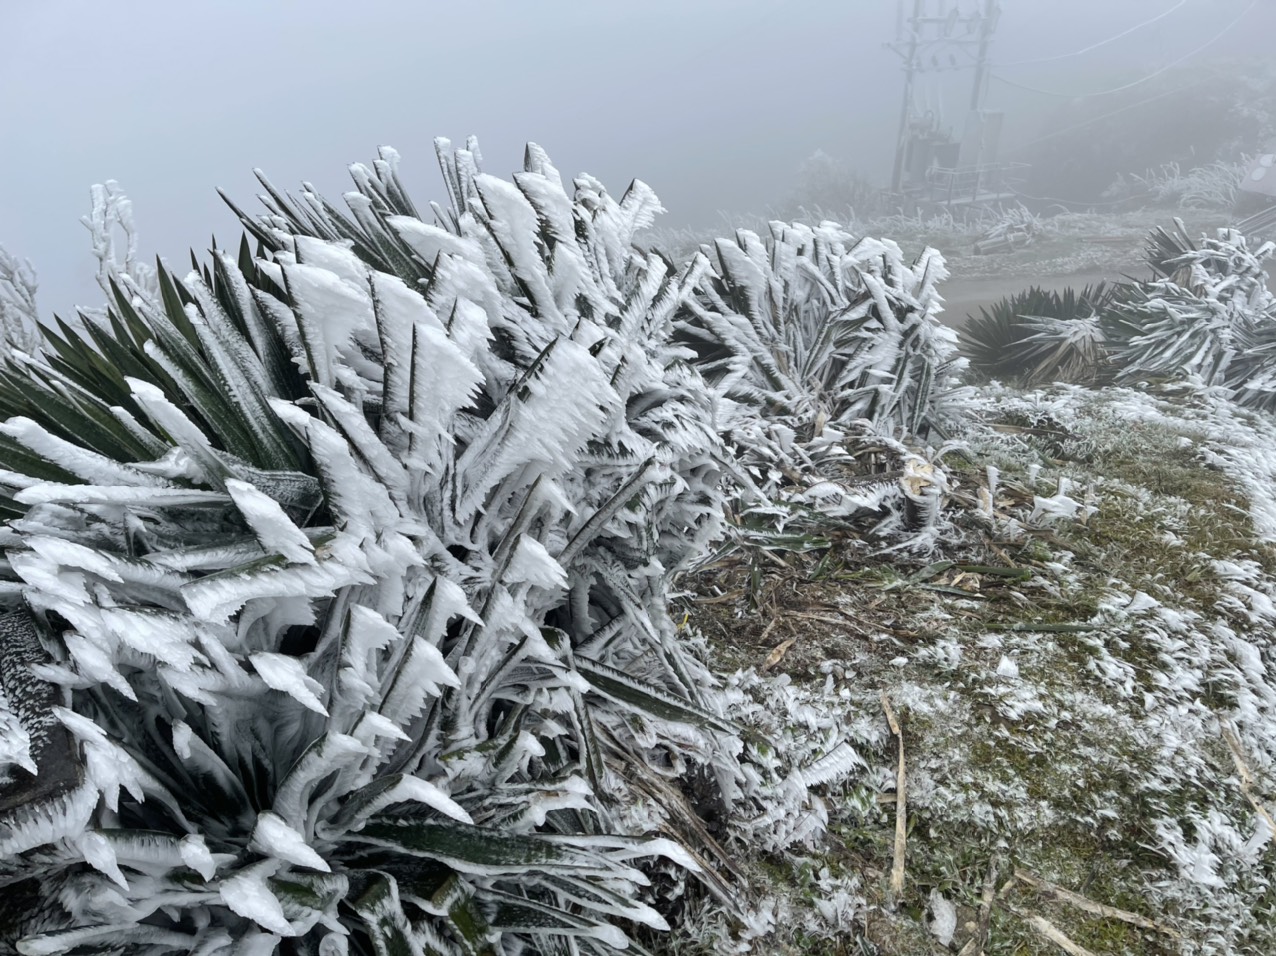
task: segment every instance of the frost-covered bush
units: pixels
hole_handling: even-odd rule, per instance
[[[733,472],[747,505],[783,518],[791,511],[844,517],[865,512],[882,518],[881,531],[928,522],[937,514],[937,496],[945,486],[943,474],[914,447],[920,439],[933,439],[949,410],[964,362],[957,354],[955,332],[938,322],[942,302],[936,286],[947,274],[941,254],[928,248],[909,266],[892,240],[856,239],[831,221],[817,227],[773,222],[765,239],[745,230],[714,244],[715,263],[699,255],[687,269],[695,283],[678,323],[679,336],[695,350],[697,365],[720,396],[719,426],[738,466]],[[879,464],[865,475],[864,451]]]
[[[809,438],[818,425],[842,428],[862,419],[881,431],[902,436],[924,435],[942,415],[945,394],[954,387],[962,364],[956,349],[956,333],[937,321],[942,302],[936,284],[948,275],[941,254],[927,248],[912,265],[906,265],[899,247],[890,240],[862,239],[858,241],[833,222],[812,227],[774,222],[765,240],[748,230],[714,244],[715,263],[698,258],[689,266],[696,282],[679,325],[680,336],[696,350],[699,368],[725,397],[754,409],[756,414],[791,425],[802,438]]]
[[[679,275],[630,240],[660,207],[641,182],[616,201],[587,176],[570,193],[537,147],[511,183],[480,173],[477,150],[439,143],[451,205],[426,222],[402,191],[390,150],[370,168],[356,165],[348,215],[307,189],[295,200],[266,185],[268,215],[241,218],[258,241],[178,279],[161,269],[154,294],[125,270],[108,267],[109,309],[77,330],[48,331],[39,356],[15,355],[0,373],[1,598],[15,609],[0,629],[0,659],[24,661],[20,689],[2,673],[0,811],[0,921],[17,921],[21,952],[231,952],[364,953],[601,952],[626,945],[627,926],[665,927],[647,876],[656,866],[676,888],[690,870],[727,903],[716,863],[730,870],[684,791],[724,816],[727,836],[767,827],[783,809],[760,802],[774,790],[799,814],[806,799],[802,773],[777,790],[768,767],[747,767],[710,676],[680,638],[665,609],[670,578],[717,529],[722,507],[711,397],[670,337],[675,309],[702,277],[703,264]],[[860,251],[869,303],[853,321],[884,329],[903,389],[864,390],[855,407],[919,423],[920,369],[898,342],[931,319],[937,260],[903,272],[888,247]],[[59,760],[61,789],[15,793],[33,762],[44,776]],[[44,696],[56,721],[32,734],[27,704]],[[876,367],[866,344],[859,375]]]
[[[1235,162],[1217,161],[1183,171],[1179,163],[1169,163],[1148,171],[1142,176],[1134,175],[1133,179],[1157,201],[1173,203],[1182,209],[1202,208],[1229,209],[1235,204],[1239,187],[1249,162],[1243,158]]]
[[[976,252],[1030,244],[1034,240],[1046,230],[1046,221],[1039,215],[1034,213],[1020,202],[1013,205],[998,209],[993,215],[992,220],[980,236],[975,245]]]
[[[1100,283],[1080,289],[1046,290],[1036,286],[1004,298],[969,319],[961,329],[961,347],[974,372],[990,378],[1036,385],[1059,381],[1094,383],[1105,375],[1106,355],[1100,317],[1112,301],[1115,287]]]
[[[1236,401],[1249,407],[1276,408],[1276,299],[1268,289],[1265,263],[1276,249],[1270,241],[1251,249],[1245,237],[1233,229],[1219,229],[1214,237],[1192,242],[1179,222],[1174,231],[1157,230],[1149,237],[1148,256],[1155,278],[1134,285],[1116,301],[1103,322],[1108,352],[1119,369],[1118,381],[1129,382],[1158,377],[1187,379],[1208,387],[1221,387],[1231,390]]]

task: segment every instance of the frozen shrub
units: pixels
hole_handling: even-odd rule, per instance
[[[1119,369],[1117,381],[1130,382],[1152,378],[1186,379],[1207,387],[1226,387],[1238,402],[1251,407],[1276,408],[1276,300],[1268,289],[1265,263],[1276,247],[1268,241],[1251,250],[1245,237],[1234,229],[1219,229],[1214,237],[1192,242],[1179,221],[1174,231],[1158,229],[1149,236],[1148,255],[1154,278],[1134,285],[1118,299],[1103,325],[1109,353]]]
[[[934,500],[944,485],[942,473],[910,446],[941,436],[964,363],[956,351],[956,333],[937,320],[942,303],[936,286],[947,274],[941,254],[928,248],[909,266],[894,241],[854,238],[833,222],[814,227],[774,222],[766,239],[746,230],[714,243],[715,262],[697,256],[688,270],[696,279],[678,323],[679,336],[695,350],[697,365],[722,399],[718,422],[736,461],[746,501],[760,496],[769,506],[844,515],[862,512],[882,518],[882,528],[897,529],[904,514],[928,516],[925,525],[938,513]],[[867,448],[884,452],[888,475],[866,473],[859,454]],[[849,477],[854,481],[828,483],[825,479]]]
[[[989,378],[1035,385],[1064,381],[1090,384],[1102,379],[1107,371],[1101,315],[1110,306],[1115,287],[1100,283],[1077,291],[1069,287],[1057,292],[1034,287],[1004,298],[967,321],[961,330],[960,343],[973,371]]]
[[[587,176],[570,192],[536,146],[510,182],[481,173],[476,146],[455,150],[437,147],[452,202],[425,221],[402,190],[390,150],[370,167],[356,166],[347,214],[307,189],[295,200],[265,183],[267,215],[240,217],[257,241],[179,278],[160,268],[152,292],[102,250],[109,307],[76,330],[47,331],[38,355],[14,355],[0,372],[1,599],[13,608],[0,630],[0,658],[22,662],[22,694],[4,673],[0,923],[17,922],[23,952],[230,952],[365,953],[602,952],[626,946],[631,927],[665,928],[648,875],[658,867],[677,888],[691,871],[726,904],[729,864],[682,791],[686,778],[731,820],[726,835],[751,833],[786,807],[762,808],[772,768],[748,768],[713,681],[665,610],[671,576],[713,537],[720,521],[722,445],[713,427],[711,395],[671,338],[675,310],[701,276],[634,249],[631,237],[660,207],[641,182],[618,201]],[[59,760],[58,792],[16,792],[33,762],[44,781]],[[796,813],[807,796],[800,772],[782,792]],[[42,731],[24,706],[44,699]]]

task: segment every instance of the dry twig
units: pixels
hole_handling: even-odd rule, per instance
[[[787,613],[791,616],[805,620],[821,623],[840,628],[846,628],[846,622],[829,616],[790,609]]]
[[[1144,916],[1096,902],[1026,871],[1018,868],[1014,872],[1016,879],[1050,896],[1093,915],[1116,920],[1145,929],[1155,930],[1176,938],[1181,935],[1170,927]]]
[[[1231,750],[1240,780],[1240,788],[1242,793],[1265,822],[1271,832],[1276,835],[1276,822],[1254,793],[1254,784],[1253,777],[1244,758],[1244,754],[1239,737],[1234,727],[1227,724],[1222,724],[1222,732],[1225,740]]]
[[[989,867],[982,892],[976,932],[966,943],[959,952],[958,956],[982,956],[987,945],[992,906],[994,901],[998,864],[997,857],[990,858]]]
[[[898,738],[898,765],[896,791],[896,824],[893,860],[889,889],[889,905],[893,907],[898,901],[903,891],[905,872],[906,826],[907,821],[906,788],[907,782],[903,739],[901,729],[887,695],[883,692],[880,697],[891,731]]]
[[[1070,956],[1096,956],[1091,951],[1073,941],[1052,923],[1041,916],[1036,914],[1027,914],[1007,907],[1013,913],[1021,919],[1040,936],[1044,939],[1053,943]]]

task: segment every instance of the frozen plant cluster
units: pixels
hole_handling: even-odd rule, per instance
[[[1252,243],[1235,229],[1223,228],[1198,240],[1192,239],[1179,219],[1169,228],[1155,228],[1148,237],[1144,255],[1153,275],[1143,280],[1050,292],[1035,288],[1007,297],[966,324],[962,345],[974,368],[986,376],[1032,386],[1058,381],[1094,384],[1115,381],[1123,385],[1174,378],[1207,389],[1221,389],[1241,406],[1276,410],[1276,299],[1268,288],[1267,262],[1276,250],[1272,242]]]
[[[690,901],[674,940],[694,940],[718,953],[768,952],[800,936],[808,944],[836,944],[853,935],[864,920],[866,905],[859,875],[822,859],[824,829],[832,817],[875,800],[864,785],[852,790],[847,779],[862,778],[869,765],[862,754],[882,746],[884,726],[866,715],[860,701],[853,697],[850,682],[837,664],[828,664],[823,682],[809,685],[794,682],[786,675],[766,676],[753,669],[738,671],[724,681],[723,694],[731,713],[749,732],[746,744],[756,791],[768,794],[757,815],[737,822],[727,844],[737,858],[750,859],[761,853],[787,855],[797,879],[764,886],[764,895],[744,916],[743,927],[730,934],[726,928],[740,917],[711,897]],[[829,791],[822,797],[813,789],[823,787]]]
[[[10,606],[0,658],[25,648],[21,681],[3,674],[7,806],[0,831],[0,912],[22,953],[172,952],[322,953],[610,952],[667,927],[660,896],[695,879],[723,907],[741,905],[723,842],[804,813],[770,835],[775,846],[816,837],[824,818],[808,787],[848,774],[856,761],[834,743],[796,769],[744,747],[723,692],[666,612],[670,580],[719,531],[724,461],[712,394],[673,337],[675,314],[706,275],[703,261],[681,271],[631,241],[660,205],[640,181],[618,201],[587,175],[568,187],[535,145],[511,182],[482,173],[476,144],[437,147],[451,203],[423,217],[401,188],[393,150],[352,171],[356,186],[341,211],[307,187],[294,198],[263,181],[267,214],[239,216],[254,240],[179,279],[163,268],[150,278],[116,257],[110,230],[128,226],[127,207],[111,189],[96,195],[93,228],[110,303],[0,369],[0,597]],[[876,303],[934,280],[902,277],[889,253],[871,283]],[[56,725],[32,744],[18,732],[42,698]],[[716,839],[699,819],[711,803],[727,821]],[[869,389],[866,408],[891,408],[891,390]],[[56,793],[36,786],[55,763],[63,772]]]
[[[1243,157],[1235,162],[1217,161],[1184,171],[1179,163],[1170,163],[1131,178],[1160,202],[1172,201],[1181,209],[1203,208],[1231,209],[1236,201],[1237,194],[1249,161]]]
[[[1162,231],[1153,234],[1152,243],[1165,243],[1163,258],[1154,246],[1148,251],[1158,277],[1129,286],[1128,295],[1118,297],[1103,325],[1109,357],[1118,368],[1117,381],[1129,383],[1152,377],[1168,376],[1229,390],[1237,403],[1253,408],[1276,409],[1276,299],[1267,287],[1266,262],[1276,250],[1274,243],[1264,242],[1252,250],[1245,237],[1233,229],[1219,229],[1214,237],[1188,242],[1179,222],[1176,236]]]
[[[696,364],[718,396],[718,425],[732,454],[742,508],[772,514],[781,527],[794,507],[833,516],[878,515],[880,531],[932,542],[947,479],[923,442],[941,435],[943,424],[956,418],[963,392],[958,383],[965,361],[957,355],[956,333],[937,319],[943,305],[937,286],[948,274],[941,254],[929,247],[910,265],[894,241],[854,237],[836,223],[823,222],[817,227],[773,221],[765,238],[745,229],[712,244],[712,262],[703,252],[692,260],[693,294],[686,298],[677,326],[680,339],[694,350]],[[884,453],[876,468],[863,462],[865,448]]]

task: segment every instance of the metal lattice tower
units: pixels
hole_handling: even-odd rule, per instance
[[[904,17],[904,0],[898,0],[897,41],[887,46],[903,57],[905,78],[891,188],[897,194],[902,190],[906,155],[910,146],[915,78],[925,73],[974,69],[970,101],[970,110],[974,113],[981,112],[988,79],[988,56],[991,40],[1000,12],[999,0],[981,0],[975,8],[967,12],[959,0],[912,0],[912,16]]]

